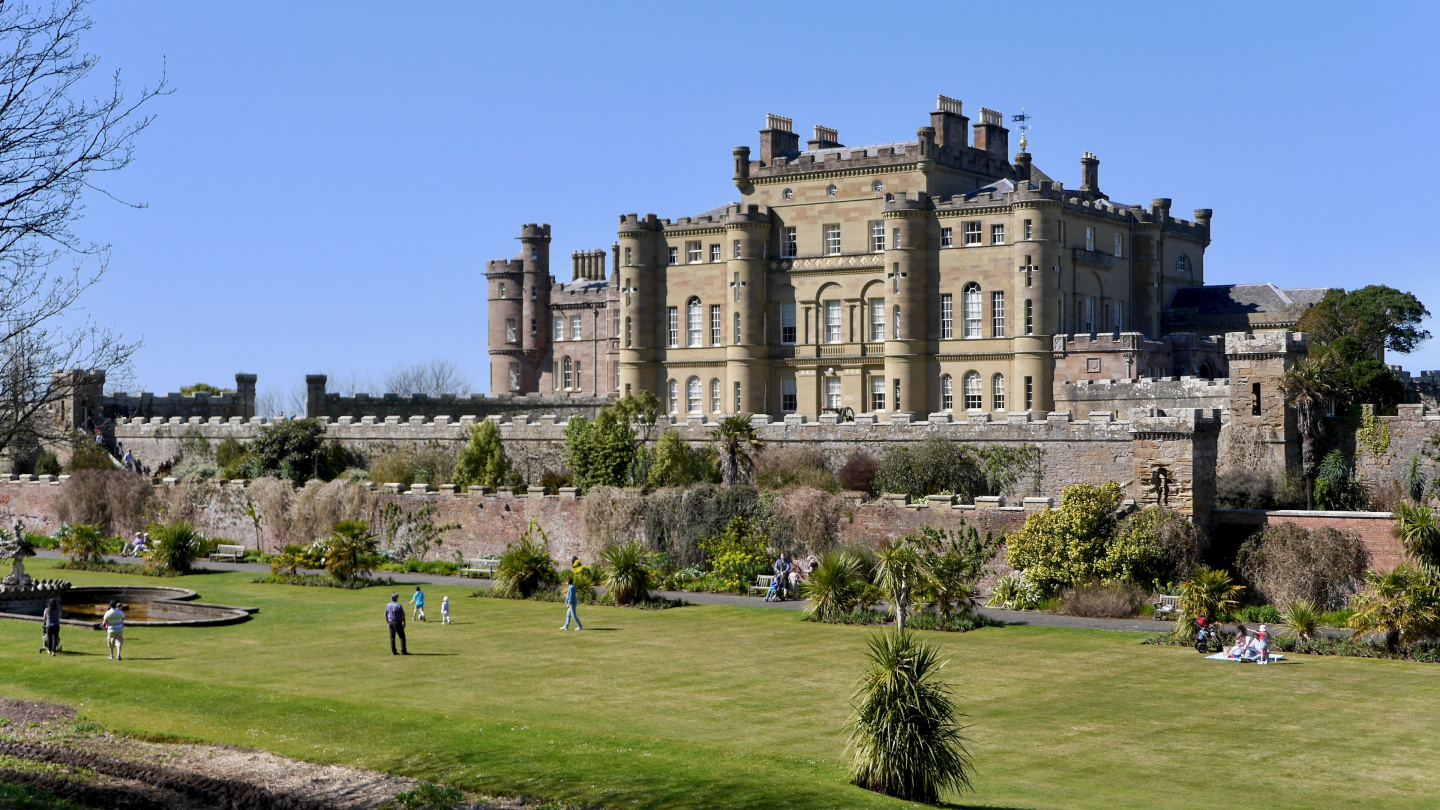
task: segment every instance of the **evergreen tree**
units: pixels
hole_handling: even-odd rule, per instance
[[[505,453],[496,424],[488,419],[473,426],[468,443],[459,453],[454,474],[456,483],[462,486],[484,486],[495,487],[505,484],[510,476],[511,464]]]

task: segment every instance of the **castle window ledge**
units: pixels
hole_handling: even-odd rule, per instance
[[[1084,263],[1109,268],[1114,266],[1113,256],[1099,251],[1088,250],[1081,248],[1074,248],[1074,261],[1078,263]]]

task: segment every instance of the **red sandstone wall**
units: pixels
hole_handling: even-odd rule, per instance
[[[1240,510],[1215,510],[1213,520],[1217,526],[1253,530],[1275,523],[1292,523],[1308,528],[1331,528],[1359,535],[1370,556],[1370,565],[1376,569],[1389,570],[1404,561],[1403,546],[1393,533],[1394,517],[1390,512],[1319,512]]]

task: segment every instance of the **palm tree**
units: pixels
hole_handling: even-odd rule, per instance
[[[1233,584],[1230,575],[1227,571],[1202,568],[1197,571],[1192,579],[1181,584],[1180,606],[1183,617],[1190,620],[1203,616],[1211,620],[1222,619],[1239,608],[1238,597],[1245,587]]]
[[[850,772],[852,783],[865,789],[911,801],[935,804],[942,790],[962,790],[970,787],[969,773],[972,766],[956,705],[949,687],[935,678],[945,662],[939,661],[937,648],[918,640],[905,630],[885,631],[869,639],[870,668],[861,679],[852,698],[854,713],[846,724],[850,735],[847,750],[855,752]]]
[[[1349,619],[1349,626],[1358,635],[1377,633],[1382,635],[1387,649],[1394,650],[1400,641],[1408,642],[1434,634],[1440,627],[1440,578],[1434,568],[1418,567],[1406,563],[1384,574],[1373,570],[1366,573],[1367,591],[1355,597],[1351,604],[1355,612]]]
[[[720,457],[722,480],[727,485],[740,484],[747,480],[754,467],[753,453],[758,452],[763,446],[751,418],[745,415],[731,415],[723,418],[717,423],[712,437]]]
[[[1282,613],[1282,625],[1295,636],[1297,640],[1304,641],[1313,638],[1317,632],[1322,620],[1322,613],[1316,603],[1310,600],[1297,600],[1289,605]]]
[[[1333,360],[1327,354],[1316,358],[1303,358],[1284,373],[1281,381],[1287,402],[1296,408],[1298,430],[1302,443],[1301,471],[1306,483],[1307,508],[1313,509],[1315,505],[1314,491],[1316,475],[1319,463],[1318,447],[1319,414],[1322,403],[1337,392],[1336,372]]]
[[[1440,564],[1440,525],[1432,507],[1402,502],[1395,509],[1395,518],[1394,533],[1401,541],[1408,555],[1417,562],[1432,565]]]
[[[617,605],[630,605],[644,602],[649,599],[650,573],[648,554],[639,541],[631,540],[612,545],[600,555],[604,571],[603,578],[605,585],[614,596]]]
[[[822,555],[812,575],[800,585],[800,593],[807,601],[804,611],[811,618],[824,621],[846,613],[853,609],[862,581],[860,559],[848,552],[830,551]]]
[[[895,611],[897,629],[903,631],[914,591],[920,585],[925,573],[922,559],[916,549],[908,544],[897,543],[880,551],[875,572],[876,583],[888,593]]]

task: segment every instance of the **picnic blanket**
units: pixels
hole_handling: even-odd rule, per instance
[[[1229,657],[1226,653],[1222,652],[1208,656],[1206,658],[1210,660],[1217,660],[1237,662],[1246,662],[1242,659]],[[1270,654],[1268,660],[1271,661],[1283,660],[1284,656],[1279,654]]]

